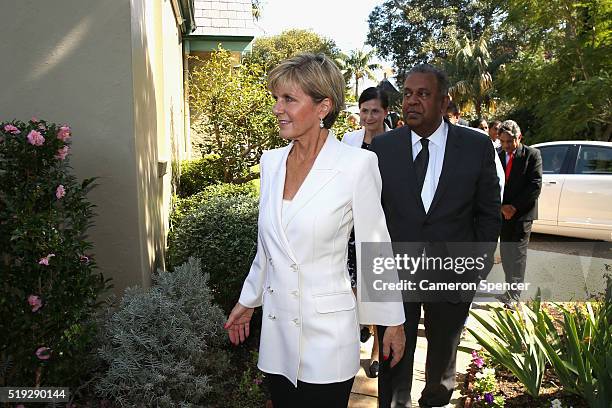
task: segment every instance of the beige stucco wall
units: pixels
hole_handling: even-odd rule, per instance
[[[113,279],[116,292],[121,292],[126,285],[148,285],[153,266],[162,266],[168,210],[170,203],[171,170],[169,162],[166,175],[158,178],[158,160],[172,157],[173,150],[182,155],[184,135],[182,123],[182,61],[176,25],[172,20],[172,8],[169,0],[20,0],[0,2],[0,15],[8,16],[0,26],[0,53],[3,57],[0,69],[0,120],[20,119],[27,120],[33,115],[51,121],[70,124],[73,130],[73,147],[71,161],[78,178],[97,176],[99,186],[89,195],[98,215],[90,232],[96,258],[102,272]],[[167,41],[164,49],[165,35],[174,36],[174,42]]]

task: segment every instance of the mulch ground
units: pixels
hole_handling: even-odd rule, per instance
[[[550,408],[553,400],[558,399],[564,408],[588,408],[586,401],[580,397],[569,394],[563,391],[552,370],[546,370],[540,391],[540,395],[536,398],[527,394],[523,386],[513,374],[504,368],[496,367],[496,376],[499,392],[505,399],[505,408]],[[472,390],[472,386],[475,378],[474,376],[478,369],[472,364],[467,374],[459,376],[457,380],[462,386],[461,392],[464,396],[464,408],[483,408],[488,406],[483,400],[478,401]]]

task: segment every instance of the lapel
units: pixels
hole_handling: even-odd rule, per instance
[[[285,217],[287,217],[287,225],[291,222],[300,211],[315,197],[317,193],[331,181],[338,172],[335,168],[341,144],[336,138],[331,130],[325,143],[314,162],[312,167],[293,199],[291,204]],[[294,145],[291,143],[283,149],[279,160],[275,165],[276,167],[270,189],[271,197],[269,201],[270,209],[269,209],[273,219],[273,226],[276,233],[290,258],[297,263],[297,259],[290,246],[281,218],[283,196],[286,173],[286,163],[288,155]]]
[[[294,143],[290,143],[289,145],[281,149],[280,150],[279,159],[274,165],[273,173],[270,185],[269,213],[271,214],[272,224],[275,234],[278,238],[287,255],[292,259],[294,263],[297,263],[296,258],[290,246],[284,230],[282,226],[281,215],[283,194],[286,171],[286,163],[287,157]]]
[[[461,149],[462,135],[457,131],[457,127],[447,122],[448,131],[443,162],[443,165],[438,183],[429,211],[427,215],[432,214],[439,202],[446,189],[453,179],[454,171],[461,153]]]
[[[513,174],[514,176],[524,166],[525,156],[525,150],[522,143],[516,150],[515,155],[513,161],[512,168],[510,171],[510,175],[507,184],[509,184],[513,178]],[[498,154],[505,174],[507,164],[506,163],[506,152],[502,150],[503,151]]]
[[[293,199],[286,215],[286,223],[288,226],[298,213],[339,173],[335,167],[338,161],[337,158],[340,151],[341,143],[336,138],[331,130],[325,143],[314,162],[312,167]]]
[[[416,188],[416,176],[414,167],[411,131],[408,126],[403,126],[397,136],[398,144],[397,149],[392,153],[396,156],[398,164],[398,168],[404,168],[404,171],[400,171],[400,177],[401,185],[406,185],[410,195],[414,199],[417,206],[425,215],[425,211],[420,194]]]
[[[519,174],[524,166],[525,158],[525,151],[522,142],[517,149],[514,157],[512,167],[510,171],[509,182]]]
[[[501,150],[498,154],[499,158],[503,168],[505,174],[506,164],[506,152],[503,150]]]
[[[363,129],[359,129],[357,134],[356,134],[353,146],[356,147],[361,148],[365,135],[365,128],[361,128]]]

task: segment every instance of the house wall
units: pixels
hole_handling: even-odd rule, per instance
[[[153,267],[162,266],[171,190],[171,157],[184,155],[185,135],[183,123],[182,56],[178,32],[169,0],[56,0],[52,1],[20,0],[0,2],[0,15],[8,16],[0,26],[0,53],[3,57],[0,69],[0,120],[27,120],[33,115],[49,121],[69,124],[73,130],[71,163],[78,178],[99,177],[97,186],[88,197],[96,207],[95,225],[90,231],[94,254],[101,271],[114,280],[115,291],[120,294],[127,285],[148,285]],[[159,160],[168,162],[166,174],[159,178]]]

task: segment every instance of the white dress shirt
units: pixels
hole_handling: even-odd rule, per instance
[[[434,197],[438,184],[442,170],[444,159],[445,150],[448,132],[448,126],[444,120],[432,135],[428,137],[429,141],[429,158],[427,170],[421,195],[422,201],[426,212],[428,212]],[[421,136],[411,130],[413,161],[422,149]]]

